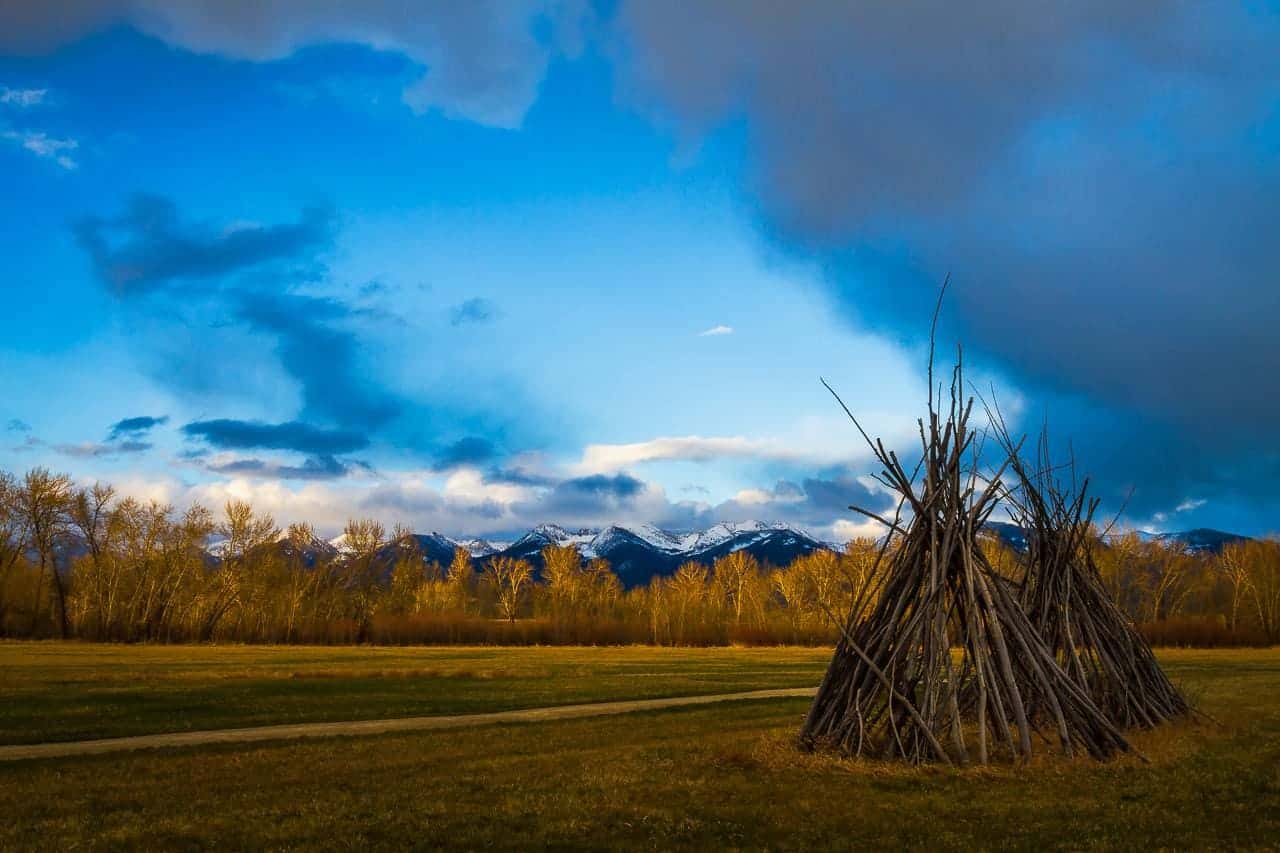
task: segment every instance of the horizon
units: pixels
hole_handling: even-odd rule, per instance
[[[752,3],[715,13],[662,2],[424,9],[410,17],[381,6],[335,13],[283,6],[247,11],[152,3],[14,10],[0,41],[0,164],[12,187],[0,211],[6,285],[0,298],[0,468],[18,474],[36,465],[180,507],[245,499],[283,525],[302,520],[334,534],[353,516],[466,538],[501,539],[547,522],[574,529],[621,523],[689,531],[751,519],[778,520],[831,543],[880,532],[848,505],[884,511],[893,498],[873,480],[872,454],[819,379],[827,379],[870,433],[908,456],[917,452],[933,302],[950,275],[938,337],[939,369],[962,342],[972,388],[996,399],[1013,432],[1035,435],[1047,421],[1057,459],[1070,452],[1109,516],[1146,533],[1210,529],[1257,537],[1280,529],[1280,453],[1269,431],[1280,412],[1276,226],[1280,224],[1280,13],[1240,6],[1208,16],[1156,5],[1116,21],[1106,7],[1081,7],[1046,20],[1008,10],[803,8],[781,18]],[[976,52],[946,50],[957,35]]]

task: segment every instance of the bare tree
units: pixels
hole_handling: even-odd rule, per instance
[[[671,579],[669,585],[676,612],[676,624],[673,638],[674,642],[682,644],[688,641],[689,615],[700,613],[707,593],[708,570],[704,565],[691,561],[682,564]]]
[[[1230,543],[1224,547],[1219,560],[1220,573],[1230,586],[1231,592],[1228,619],[1228,627],[1235,632],[1239,626],[1239,613],[1241,605],[1251,595],[1250,558],[1249,550],[1244,543]]]
[[[465,615],[474,611],[475,572],[470,554],[465,549],[456,548],[451,562],[447,570],[446,581],[448,596],[452,606]]]
[[[92,488],[77,490],[70,504],[70,520],[79,533],[88,552],[84,559],[88,569],[84,575],[87,582],[84,592],[91,600],[85,603],[86,612],[93,614],[93,631],[98,639],[107,639],[112,617],[109,596],[113,572],[110,537],[112,531],[110,507],[116,495],[112,486],[96,482]]]
[[[533,579],[533,566],[525,560],[499,556],[490,561],[486,575],[487,580],[494,590],[500,615],[512,623],[516,621],[527,589]]]
[[[20,501],[20,487],[14,477],[6,472],[0,472],[0,637],[6,633],[8,623],[9,593],[10,580],[16,568],[26,552],[27,542]]]
[[[381,566],[378,559],[380,551],[386,543],[385,529],[381,523],[371,519],[353,519],[348,521],[344,533],[346,545],[350,552],[347,568],[347,589],[352,598],[353,615],[357,625],[357,643],[364,643],[368,638],[370,626],[377,601]]]
[[[753,556],[743,550],[739,550],[717,559],[713,565],[713,580],[722,593],[725,600],[734,613],[734,624],[739,626],[748,603],[752,601],[753,583],[759,577],[759,565]]]
[[[1270,540],[1250,541],[1229,547],[1224,553],[1222,562],[1227,563],[1230,555],[1238,565],[1238,570],[1246,576],[1244,590],[1253,605],[1253,610],[1260,630],[1269,643],[1280,642],[1280,541]]]
[[[58,550],[66,534],[69,521],[68,515],[72,494],[72,483],[67,475],[54,475],[44,468],[35,468],[28,472],[18,493],[20,512],[27,530],[27,542],[36,553],[38,564],[38,576],[33,613],[32,629],[34,634],[39,615],[43,584],[46,577],[50,578],[54,599],[59,632],[64,639],[70,636],[70,626],[68,617],[66,581],[57,564]]]
[[[580,598],[583,592],[584,580],[581,554],[576,547],[547,545],[542,551],[544,565],[543,576],[550,602],[552,619],[560,621],[576,617]]]
[[[252,558],[265,556],[261,551],[275,541],[280,532],[270,515],[256,515],[250,503],[234,500],[226,503],[224,520],[217,531],[226,538],[222,547],[222,564],[217,572],[212,573],[209,594],[199,636],[204,641],[212,639],[219,623],[231,608],[242,599]]]

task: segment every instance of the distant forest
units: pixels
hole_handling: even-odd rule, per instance
[[[78,490],[69,478],[36,468],[20,478],[0,472],[0,636],[129,642],[627,644],[692,645],[833,643],[841,620],[855,607],[869,608],[881,546],[871,539],[852,541],[841,551],[816,551],[785,566],[762,565],[746,551],[733,552],[707,565],[688,561],[667,577],[655,577],[646,585],[627,590],[605,560],[585,560],[574,547],[548,546],[540,565],[503,555],[479,561],[460,548],[447,565],[424,558],[409,531],[358,518],[347,523],[343,553],[317,549],[315,532],[305,523],[282,528],[246,503],[230,501],[218,515],[199,504],[186,510],[119,497],[107,484]],[[1248,540],[1227,545],[1218,553],[1192,553],[1179,544],[1145,541],[1134,533],[1102,540],[1099,533],[1089,543],[1108,589],[1152,643],[1164,645],[1259,645],[1280,643],[1280,541]],[[992,535],[983,541],[996,568],[1016,582],[1022,575],[1019,554]],[[207,548],[214,536],[221,539],[216,559]]]

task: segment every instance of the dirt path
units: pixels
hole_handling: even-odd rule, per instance
[[[726,702],[814,696],[815,688],[789,688],[709,695],[568,705],[465,715],[435,716],[342,722],[326,722],[184,732],[69,742],[0,746],[0,761],[84,756],[137,750],[324,737],[353,736],[461,728],[503,723],[529,723],[583,718]]]

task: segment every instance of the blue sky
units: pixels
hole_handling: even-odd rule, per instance
[[[1170,5],[1109,17],[1103,3],[1039,22],[1004,4],[956,22],[945,5],[922,3],[929,25],[851,4],[817,5],[780,20],[769,4],[706,5],[685,16],[675,4],[161,4],[100,1],[56,17],[37,8],[0,8],[0,165],[8,187],[0,207],[0,466],[17,472],[37,463],[179,505],[245,496],[284,521],[309,519],[331,534],[352,514],[454,533],[505,536],[542,520],[577,526],[629,520],[682,528],[757,517],[793,521],[835,540],[868,530],[846,506],[887,502],[867,484],[867,454],[817,379],[825,375],[875,433],[906,447],[923,398],[925,306],[948,271],[953,277],[943,337],[964,339],[976,387],[992,386],[1018,427],[1036,429],[1044,416],[1090,470],[1109,508],[1137,527],[1272,530],[1280,508],[1275,329],[1280,121],[1275,7],[1225,7],[1209,21]],[[951,31],[976,48],[941,59],[932,51]]]

